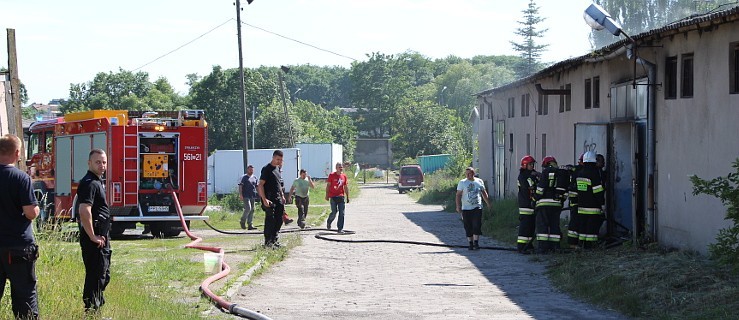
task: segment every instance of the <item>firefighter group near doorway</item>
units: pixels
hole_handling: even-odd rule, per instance
[[[604,220],[603,213],[605,188],[603,178],[602,165],[603,161],[597,162],[598,155],[591,150],[582,154],[578,164],[559,167],[555,158],[549,155],[542,160],[542,173],[537,172],[534,168],[536,161],[531,155],[523,156],[518,178],[518,189],[519,225],[517,243],[517,248],[520,253],[526,254],[534,252],[544,254],[557,251],[562,237],[559,218],[565,202],[569,198],[570,218],[567,235],[567,244],[572,248],[592,249],[596,246],[599,230]]]

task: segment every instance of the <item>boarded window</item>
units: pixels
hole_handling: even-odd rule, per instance
[[[593,80],[593,87],[592,91],[593,101],[592,107],[595,108],[599,108],[600,106],[600,81],[599,77],[594,77]]]
[[[526,154],[531,154],[531,143],[530,134],[526,134],[527,144]]]
[[[664,91],[665,99],[675,99],[677,96],[677,56],[667,57],[665,63],[665,78],[664,83],[665,89]]]
[[[590,78],[586,79],[585,78],[584,87],[584,108],[587,109],[591,109],[592,107],[592,81]]]
[[[542,134],[542,157],[545,157],[547,154],[547,136],[546,134]]]
[[[565,94],[565,111],[571,111],[571,94],[567,94],[566,96]],[[566,84],[564,88],[570,92],[571,92],[571,84]]]
[[[689,98],[693,97],[693,84],[694,64],[693,53],[689,54],[683,54],[681,60],[682,64],[681,81],[681,98]]]
[[[730,93],[733,94],[739,93],[739,43],[735,42],[730,45],[730,53],[729,55],[730,59],[729,63],[730,69],[729,67],[730,79]]]

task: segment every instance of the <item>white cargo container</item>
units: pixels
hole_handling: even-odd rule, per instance
[[[216,150],[213,154],[208,157],[208,194],[226,194],[238,191],[238,184],[244,173],[243,158],[243,150]],[[284,155],[283,159],[282,176],[287,189],[292,185],[293,180],[297,178],[301,163],[301,150],[297,148],[288,148],[282,149]],[[259,179],[261,172],[261,168],[271,161],[273,152],[277,149],[250,149],[248,152],[248,162],[255,167],[254,173]]]
[[[334,167],[337,162],[343,162],[343,146],[339,144],[327,143],[297,143],[296,146],[300,151],[302,167],[300,168],[307,170],[308,174],[313,178],[326,179],[330,173],[334,171]]]

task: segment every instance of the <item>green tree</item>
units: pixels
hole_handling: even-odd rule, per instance
[[[119,69],[119,72],[98,73],[90,82],[74,84],[70,84],[70,98],[60,108],[63,113],[90,110],[113,110],[117,109],[128,110],[176,110],[183,107],[186,99],[177,94],[165,78],[160,78],[153,83],[149,81],[148,72],[134,72]]]
[[[358,109],[355,120],[360,133],[368,137],[377,138],[391,136],[393,132],[390,122],[399,104],[407,95],[415,80],[415,76],[408,68],[408,64],[392,55],[387,55],[379,53],[371,53],[367,62],[356,62],[352,64],[350,75],[352,83],[352,90],[351,95],[353,104]]]
[[[645,31],[661,27],[665,25],[693,15],[707,12],[721,8],[729,4],[735,4],[736,0],[714,0],[710,1],[690,0],[596,0],[595,2],[602,6],[612,17],[620,22],[625,32],[632,36]],[[594,48],[599,48],[620,40],[620,37],[616,37],[608,32],[593,30],[590,36],[591,43]]]
[[[712,257],[725,264],[732,266],[739,271],[739,157],[731,164],[735,171],[730,173],[725,177],[719,177],[709,180],[702,179],[694,175],[690,177],[693,187],[693,195],[704,194],[716,197],[727,207],[727,210],[725,219],[732,220],[733,224],[731,227],[720,230],[717,238],[717,242],[709,245],[709,251]]]
[[[356,146],[356,139],[357,131],[351,118],[343,114],[337,109],[327,110],[318,105],[308,101],[298,100],[290,110],[295,113],[300,124],[297,141],[309,143],[335,143],[343,145],[343,151],[344,159],[351,160]]]
[[[426,155],[444,153],[456,154],[465,152],[462,134],[463,123],[456,115],[454,111],[440,106],[433,102],[427,102],[405,104],[399,107],[393,121],[393,125],[404,129],[396,131],[392,138],[393,154],[396,159],[414,158],[420,155]]]
[[[516,71],[517,75],[521,78],[531,75],[541,69],[540,57],[542,53],[549,45],[536,44],[536,38],[542,38],[547,29],[538,29],[537,25],[544,20],[539,14],[539,9],[534,0],[530,0],[527,8],[522,11],[523,15],[523,20],[518,22],[520,27],[516,29],[516,34],[522,37],[522,42],[511,42],[515,51],[519,52],[523,61],[517,66]]]
[[[191,88],[189,105],[191,109],[203,109],[209,124],[209,151],[220,149],[243,149],[243,132],[242,128],[243,118],[240,97],[239,73],[237,68],[224,70],[219,66],[214,66],[211,73],[194,83]],[[278,93],[276,83],[272,80],[263,78],[261,74],[250,70],[245,70],[244,78],[245,82],[247,113],[247,119],[251,114],[251,108],[255,107],[258,114],[269,112],[262,107],[273,103]]]

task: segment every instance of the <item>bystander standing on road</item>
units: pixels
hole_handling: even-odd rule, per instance
[[[246,174],[243,175],[239,184],[239,194],[244,206],[244,210],[240,220],[240,227],[243,229],[253,230],[257,229],[253,225],[253,220],[255,208],[255,201],[258,197],[256,188],[257,188],[258,181],[254,173],[254,168],[252,165],[248,165]]]
[[[36,319],[39,315],[36,285],[35,262],[38,256],[38,247],[35,243],[31,223],[39,214],[39,209],[33,193],[32,182],[28,175],[15,167],[20,158],[21,140],[14,135],[6,134],[0,138],[0,278],[2,282],[0,286],[0,298],[3,297],[6,280],[10,280],[12,310],[16,319]]]
[[[76,211],[79,216],[78,222],[80,234],[80,242],[83,262],[85,267],[85,279],[82,297],[86,311],[96,311],[105,304],[104,291],[110,281],[110,266],[112,250],[111,250],[109,233],[111,225],[110,213],[106,198],[105,184],[103,180],[103,176],[107,169],[107,155],[102,149],[94,149],[89,152],[87,173],[80,181],[77,192],[77,206]]]
[[[301,169],[299,173],[299,178],[295,179],[290,190],[288,199],[292,199],[293,193],[295,196],[295,203],[298,210],[298,225],[301,229],[305,227],[305,221],[308,213],[309,201],[309,192],[311,188],[315,188],[315,185],[305,169]]]
[[[482,207],[482,200],[484,200],[489,207],[490,205],[488,195],[485,188],[484,183],[481,179],[475,177],[475,169],[469,166],[465,171],[466,178],[459,181],[456,194],[456,211],[462,214],[465,232],[469,243],[469,250],[479,250],[479,236],[481,235]]]
[[[280,150],[274,150],[271,162],[264,166],[261,170],[260,176],[257,188],[258,193],[261,199],[261,204],[262,208],[265,212],[264,235],[265,241],[264,246],[268,248],[278,248],[281,246],[278,241],[278,234],[283,222],[282,217],[285,211],[285,199],[282,187],[281,167],[283,160],[283,152]]]
[[[326,192],[325,199],[330,201],[331,212],[327,220],[327,229],[331,229],[332,223],[338,214],[337,228],[339,233],[343,233],[345,210],[345,204],[350,202],[348,183],[348,178],[343,172],[343,166],[340,162],[335,164],[336,171],[330,174],[327,179]]]

